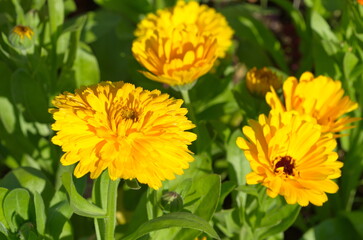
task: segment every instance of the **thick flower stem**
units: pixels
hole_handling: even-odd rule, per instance
[[[107,206],[107,216],[104,220],[105,226],[105,232],[100,234],[103,235],[102,240],[114,240],[115,238],[115,233],[116,217],[117,197],[117,193],[118,185],[120,180],[118,179],[115,181],[110,180],[109,183],[108,187]]]
[[[198,135],[196,136],[200,136],[200,131],[196,116],[194,110],[194,109],[191,103],[188,90],[180,90],[181,93],[184,100],[186,106],[188,110],[188,114],[192,123],[196,125],[196,128],[194,129],[194,133]],[[201,148],[200,141],[197,140],[197,149],[200,150]]]
[[[192,107],[190,99],[188,90],[180,90],[181,93],[185,103],[188,109],[188,112],[191,119],[194,124],[197,125],[197,121],[193,107]]]

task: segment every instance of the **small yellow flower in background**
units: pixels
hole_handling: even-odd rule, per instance
[[[22,39],[24,39],[24,37],[25,37],[31,40],[34,33],[30,27],[19,25],[15,26],[12,30],[12,32],[16,34]]]
[[[363,5],[363,0],[357,0],[357,2],[361,5]]]
[[[253,171],[247,175],[247,184],[256,184],[260,183],[267,187],[267,194],[274,199],[279,194],[283,196],[289,204],[293,204],[297,203],[302,206],[307,206],[309,202],[315,205],[320,206],[327,201],[327,197],[326,193],[333,193],[337,192],[338,188],[337,184],[331,180],[340,177],[341,173],[340,169],[344,163],[337,161],[338,155],[333,151],[336,146],[336,141],[331,134],[322,134],[320,130],[321,126],[311,122],[305,121],[303,117],[292,112],[276,112],[272,111],[268,117],[262,114],[259,117],[258,121],[251,120],[248,126],[243,127],[243,132],[247,140],[241,137],[238,138],[236,142],[239,148],[243,149],[245,155],[248,160]]]
[[[215,61],[219,57],[224,57],[226,52],[232,43],[233,30],[229,26],[224,16],[218,13],[213,9],[193,1],[187,3],[179,0],[174,8],[160,10],[155,14],[151,13],[139,23],[135,32],[137,39],[133,42],[132,51],[137,61],[146,68],[150,72],[142,72],[145,76],[153,80],[168,84],[172,86],[178,86],[190,84],[194,82],[200,77],[210,71]]]
[[[203,4],[201,5],[195,1],[191,1],[187,3],[183,0],[179,0],[174,8],[158,10],[156,14],[152,13],[148,14],[146,18],[139,23],[135,32],[135,36],[139,38],[146,37],[153,35],[153,31],[155,30],[163,32],[170,32],[174,29],[182,30],[191,27],[193,27],[197,33],[212,38],[216,38],[217,42],[217,53],[218,57],[224,57],[227,50],[232,44],[232,37],[234,32],[222,14],[216,12],[215,9],[209,7]]]
[[[9,36],[9,40],[11,44],[15,47],[23,49],[26,49],[30,47],[34,44],[34,40],[33,37],[34,33],[33,31],[30,27],[21,25],[16,25],[11,31]]]
[[[207,238],[208,237],[204,236],[200,238],[197,237],[193,239],[195,240],[207,240]]]
[[[143,71],[141,72],[149,79],[175,86],[190,84],[197,80],[201,76],[207,73],[212,68],[217,56],[216,55],[216,40],[208,37],[196,34],[194,31],[182,30],[175,30],[169,36],[164,36],[163,33],[155,31],[154,34],[147,39],[139,39],[134,41],[132,48],[133,53],[135,57],[149,72]]]
[[[295,77],[290,77],[283,83],[283,89],[285,102],[284,106],[274,90],[266,94],[266,100],[272,109],[278,111],[296,111],[300,114],[311,119],[311,121],[316,122],[322,126],[322,133],[331,132],[335,133],[347,129],[354,127],[352,126],[347,126],[348,124],[361,119],[359,118],[352,118],[348,116],[342,117],[345,114],[358,108],[358,104],[350,100],[349,96],[344,96],[344,90],[342,89],[340,81],[335,81],[329,77],[321,76],[315,77],[311,72],[306,72],[301,75],[299,82]]]
[[[141,183],[147,184],[152,188],[157,189],[161,187],[161,181],[175,178],[175,174],[183,174],[183,169],[187,169],[193,158],[187,146],[196,139],[196,134],[185,131],[196,127],[186,118],[187,109],[181,107],[183,100],[169,98],[168,94],[161,94],[159,90],[147,91],[128,83],[118,82],[103,82],[96,85],[81,88],[72,93],[66,92],[57,96],[52,102],[56,108],[49,109],[55,121],[51,128],[58,132],[52,139],[53,143],[60,146],[65,153],[60,160],[63,165],[70,165],[78,162],[74,172],[75,177],[81,177],[90,172],[93,179],[98,177],[104,169],[108,169],[109,175],[112,180],[119,178],[128,179],[136,179]]]
[[[282,82],[280,78],[272,71],[264,66],[262,69],[258,69],[255,67],[253,68],[247,72],[246,79],[246,84],[247,88],[251,94],[261,97],[265,97],[266,93],[270,91],[270,87],[272,86],[275,90],[277,90],[281,88]]]

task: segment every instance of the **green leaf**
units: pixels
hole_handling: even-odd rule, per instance
[[[9,240],[7,229],[5,228],[2,222],[0,222],[0,240]]]
[[[343,216],[349,220],[352,224],[355,229],[360,236],[361,239],[363,239],[363,220],[362,222],[363,216],[363,212],[359,211],[356,211],[352,212],[345,212]]]
[[[361,239],[361,238],[350,221],[344,218],[339,217],[337,218],[329,219],[324,221],[318,225],[312,228],[306,232],[305,233],[301,239],[302,240],[314,240],[327,239],[331,240],[352,239]]]
[[[98,206],[101,206],[102,209],[107,209],[108,184],[109,185],[110,178],[107,170],[102,172],[101,176],[97,178],[94,182],[92,192],[92,199],[94,203]],[[95,226],[95,230],[97,238],[97,239],[101,239],[101,233],[106,231],[105,221],[102,219],[96,219],[94,220]]]
[[[141,187],[138,182],[137,179],[132,179],[130,180],[125,180],[126,185],[131,189],[135,190],[139,190]]]
[[[124,238],[126,240],[132,240],[137,239],[151,232],[167,228],[175,227],[182,228],[189,228],[198,230],[206,233],[210,236],[216,239],[220,239],[218,235],[215,231],[209,224],[206,220],[195,215],[187,212],[179,212],[167,214],[157,218],[151,220],[143,224],[132,234]]]
[[[340,64],[339,66],[333,57],[328,55],[328,54],[322,45],[324,44],[315,36],[314,36],[312,44],[313,57],[315,68],[315,74],[318,75],[320,74],[329,76],[335,79],[339,79],[341,75]]]
[[[29,220],[30,195],[28,191],[24,189],[18,188],[17,189],[11,190],[5,197],[3,204],[4,215],[7,223],[8,223],[10,228],[12,232],[15,232],[20,226],[24,221]]]
[[[28,121],[36,121],[44,123],[48,123],[51,121],[51,117],[48,111],[48,97],[42,85],[38,80],[33,78],[30,73],[23,69],[19,69],[12,74],[11,88],[13,97],[15,101],[19,105],[19,110],[23,112]]]
[[[241,185],[236,188],[237,191],[241,191],[250,195],[254,196],[259,197],[258,189],[255,186],[251,185]]]
[[[283,71],[288,72],[288,67],[286,63],[284,55],[280,42],[276,38],[272,32],[262,23],[254,18],[251,14],[251,12],[258,11],[263,11],[259,8],[251,9],[250,4],[241,4],[237,5],[233,5],[233,7],[226,7],[220,11],[226,16],[228,22],[235,31],[235,35],[239,38],[242,49],[247,42],[248,47],[243,49],[247,52],[249,50],[248,46],[257,46],[256,50],[262,51],[262,57],[266,52],[269,56]],[[268,65],[275,65],[269,59],[261,63],[257,62],[261,55],[255,51],[255,55],[254,57],[251,50],[251,56],[255,58],[256,62],[256,67],[260,67]],[[248,60],[243,62],[251,63]],[[243,57],[243,53],[239,55]]]
[[[175,192],[180,194],[183,199],[183,211],[187,211],[196,215],[208,221],[213,215],[218,205],[220,194],[221,184],[219,176],[214,174],[204,174],[197,176],[191,178],[186,174],[185,178],[181,176],[178,180],[169,181],[169,184],[165,184],[163,188],[170,192]],[[152,233],[152,237],[156,239],[192,239],[198,235],[198,231],[183,229],[167,229]],[[161,191],[158,191],[157,199],[161,198]],[[191,182],[186,181],[190,179]]]
[[[101,38],[106,34],[111,31],[114,31],[118,24],[119,24],[121,17],[120,15],[113,12],[102,9],[97,10],[99,11],[91,11],[87,13],[87,20],[84,27],[84,32],[83,41],[89,44]],[[130,37],[132,37],[132,34],[130,34]]]
[[[38,192],[35,192],[34,195],[34,203],[36,219],[36,228],[38,233],[42,235],[44,235],[45,231],[46,217],[46,213],[45,209],[44,202],[41,196]]]
[[[315,11],[312,11],[311,16],[311,27],[322,39],[336,43],[338,43],[338,40],[336,36],[332,31],[330,26],[320,14]]]
[[[0,187],[0,223],[3,224],[3,225],[5,229],[8,228],[8,225],[4,215],[3,204],[4,199],[7,193],[8,193],[8,189]],[[1,225],[0,227],[0,233],[1,231]]]
[[[343,66],[345,78],[348,82],[352,82],[350,78],[351,78],[351,75],[354,68],[358,63],[359,62],[359,58],[358,58],[351,52],[346,52],[344,56],[343,62]]]
[[[264,227],[261,234],[260,235],[260,239],[265,239],[270,236],[272,236],[276,234],[281,233],[288,229],[295,221],[300,211],[301,207],[297,204],[293,205],[288,205],[290,204],[283,203],[282,207],[278,208],[273,208],[273,211],[269,211],[261,221],[260,225],[258,226],[263,227]]]
[[[97,60],[93,54],[90,48],[84,44],[76,50],[76,56],[73,63],[72,68],[65,68],[63,71],[57,86],[58,91],[72,90],[76,88],[80,88],[82,86],[87,86],[95,84],[100,81],[100,72]]]
[[[240,211],[236,208],[231,209],[223,210],[214,214],[213,222],[214,222],[216,227],[221,231],[222,231],[227,238],[225,239],[236,239],[232,237],[240,234],[241,228],[241,224],[239,224],[237,220],[238,218],[238,213],[236,212]]]
[[[54,195],[49,208],[47,211],[46,234],[53,236],[56,239],[63,239],[62,237],[72,237],[73,240],[73,231],[70,225],[70,219],[73,213],[72,208],[70,207],[64,187],[60,188]],[[70,238],[63,238],[68,239]]]
[[[144,0],[125,1],[113,0],[95,0],[95,2],[103,7],[103,8],[118,12],[130,19],[135,23],[137,23],[138,22],[140,18],[140,14],[146,14],[146,13],[151,11],[151,6],[150,1]]]
[[[235,182],[229,181],[225,181],[227,182],[223,182],[221,186],[221,193],[218,206],[218,209],[221,209],[224,201],[227,196],[234,190],[235,190],[236,186]]]
[[[51,36],[54,40],[57,39],[58,35],[59,34],[60,34],[62,26],[64,22],[64,5],[63,1],[53,0],[48,0],[48,8],[49,14],[50,32]]]
[[[67,26],[66,24],[63,31],[63,33],[69,32],[80,31],[86,23],[87,17],[88,16],[84,15],[75,19],[74,21],[72,18],[70,22],[67,22]]]
[[[69,173],[64,173],[62,176],[62,180],[63,184],[67,191],[70,199],[70,204],[75,213],[82,216],[93,218],[101,218],[106,216],[106,211],[91,203],[81,196],[77,191],[74,184],[72,179],[72,175]]]
[[[1,111],[0,116],[0,120],[3,124],[7,132],[11,134],[12,133],[14,132],[16,121],[13,104],[10,102],[8,98],[0,96],[0,107]]]
[[[0,182],[0,187],[4,187],[10,189],[20,188],[24,188],[28,189],[31,193],[35,194],[37,192],[41,193],[43,201],[47,204],[45,205],[49,204],[50,200],[53,196],[54,190],[50,183],[44,174],[40,171],[36,169],[28,167],[22,167],[13,170],[6,175]]]
[[[74,63],[75,76],[77,81],[77,87],[90,85],[98,83],[100,80],[100,72],[97,60],[96,58],[89,47],[85,45],[82,45],[80,49],[79,47],[77,51],[77,56]]]
[[[246,176],[251,170],[250,171],[250,166],[248,161],[245,157],[243,151],[236,145],[236,141],[238,137],[242,137],[243,135],[241,131],[239,130],[235,130],[231,135],[231,136],[225,146],[227,150],[227,161],[229,162],[230,166],[229,170],[230,178],[231,180],[235,181],[238,185],[242,185],[246,184]]]

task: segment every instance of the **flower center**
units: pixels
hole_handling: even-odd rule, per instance
[[[121,115],[123,119],[130,119],[134,121],[135,122],[139,121],[138,120],[138,113],[134,110],[126,107],[121,110]]]
[[[25,38],[23,37],[25,36],[30,39],[31,39],[33,34],[34,34],[32,30],[30,30],[32,29],[26,26],[18,25],[14,27],[12,31],[19,36],[20,36],[21,39]]]
[[[277,157],[275,161],[276,163],[274,168],[274,172],[277,173],[281,173],[281,172],[287,175],[294,176],[295,161],[292,157],[288,156],[283,156],[285,157]]]

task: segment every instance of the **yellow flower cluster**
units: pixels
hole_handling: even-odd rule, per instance
[[[327,201],[326,193],[335,193],[338,189],[338,185],[331,180],[340,177],[342,164],[337,160],[338,156],[334,151],[336,144],[335,138],[340,137],[336,133],[352,127],[346,125],[361,119],[341,116],[359,107],[345,95],[340,81],[335,81],[330,78],[322,76],[314,77],[313,73],[307,72],[300,77],[300,81],[293,77],[289,77],[283,84],[283,90],[285,102],[281,102],[273,87],[266,95],[266,100],[271,109],[268,117],[260,115],[258,121],[250,120],[249,125],[242,128],[245,138],[239,137],[236,142],[239,148],[243,149],[253,171],[247,175],[247,184],[254,184],[260,183],[267,187],[267,193],[271,198],[281,194],[289,204],[299,203],[303,207],[310,203],[320,206]]]
[[[56,108],[49,109],[55,121],[51,128],[58,132],[52,139],[53,143],[60,146],[65,153],[60,160],[63,165],[70,165],[78,162],[74,172],[75,177],[81,177],[89,172],[91,173],[91,178],[97,178],[106,168],[112,181],[118,178],[129,179],[136,179],[141,183],[147,184],[152,188],[157,189],[161,187],[161,181],[175,178],[175,174],[183,174],[183,169],[189,168],[189,162],[194,161],[187,146],[196,139],[196,134],[184,131],[196,127],[186,117],[187,109],[181,107],[183,101],[171,98],[166,94],[161,94],[159,90],[148,91],[130,84],[121,82],[104,82],[99,84],[79,89],[74,93],[65,92],[56,97],[52,103]]]
[[[187,3],[179,0],[174,8],[159,10],[156,14],[151,13],[139,23],[135,32],[136,40],[133,42],[132,51],[138,62],[145,67],[148,71],[141,71],[145,76],[153,80],[168,84],[172,86],[179,86],[189,84],[195,81],[201,76],[205,74],[213,67],[215,60],[219,57],[224,57],[226,52],[232,43],[231,39],[234,31],[229,27],[225,18],[213,9],[193,1]]]

